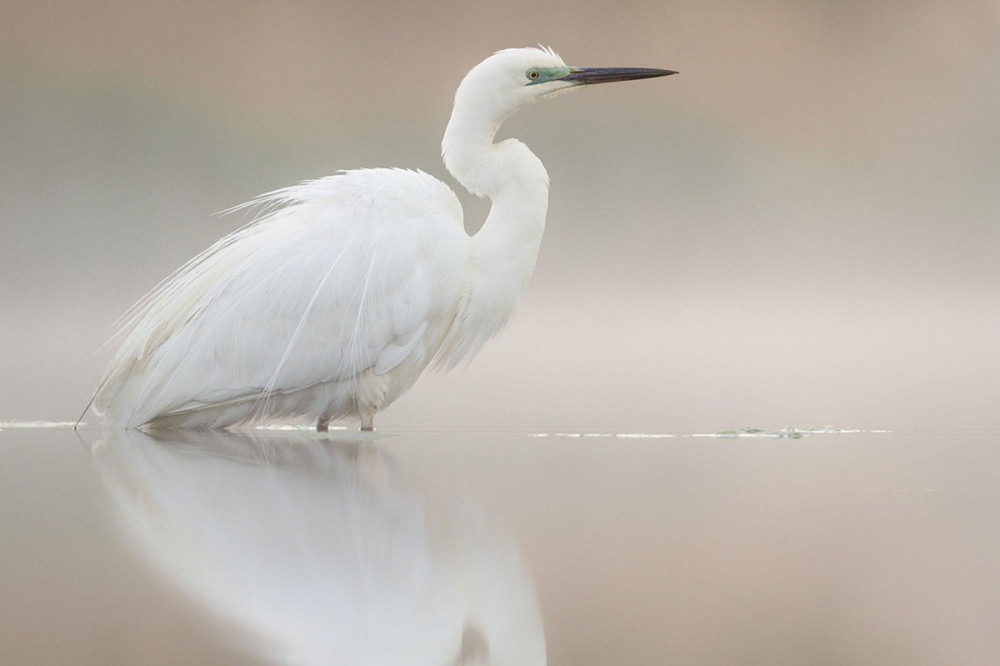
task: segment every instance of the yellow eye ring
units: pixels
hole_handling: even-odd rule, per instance
[[[527,78],[532,81],[536,81],[540,77],[540,73],[537,69],[532,69],[527,72]]]

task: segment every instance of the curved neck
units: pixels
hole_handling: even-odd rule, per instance
[[[509,111],[493,113],[483,112],[490,104],[477,103],[460,89],[442,144],[442,154],[447,169],[466,189],[478,196],[488,196],[492,202],[490,213],[485,223],[475,238],[478,244],[498,253],[495,259],[498,264],[510,263],[515,259],[530,254],[529,276],[534,263],[544,227],[548,201],[549,176],[540,160],[522,143],[512,139],[493,144],[495,133]]]
[[[515,140],[506,140],[497,144],[493,143],[495,134],[508,113],[491,114],[483,112],[480,105],[469,103],[469,99],[460,91],[442,141],[442,155],[447,169],[469,192],[481,197],[486,196],[495,202],[502,193],[512,187],[548,187],[548,175],[540,160],[523,144]]]
[[[480,113],[476,106],[465,104],[458,98],[442,143],[442,153],[447,169],[467,189],[476,195],[490,197],[492,204],[486,223],[470,240],[470,279],[461,316],[461,330],[452,333],[465,341],[459,343],[461,357],[473,353],[506,324],[516,309],[521,294],[533,271],[544,229],[548,200],[549,178],[542,163],[522,142],[512,139],[493,144],[493,138],[504,116],[494,117]]]

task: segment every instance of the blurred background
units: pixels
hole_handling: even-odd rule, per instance
[[[543,43],[577,66],[659,66],[681,71],[669,79],[598,87],[537,106],[507,121],[500,134],[523,139],[546,164],[552,181],[548,234],[519,316],[467,369],[425,378],[379,421],[387,428],[428,427],[658,431],[826,425],[850,428],[1000,427],[1000,122],[1000,2],[979,0],[763,1],[416,3],[272,2],[0,1],[0,418],[76,420],[112,351],[100,348],[120,314],[179,265],[242,222],[214,213],[275,188],[356,166],[402,166],[422,169],[454,185],[438,157],[455,87],[467,70],[497,49]],[[488,205],[461,193],[470,232],[482,222]]]

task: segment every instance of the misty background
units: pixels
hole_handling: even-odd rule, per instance
[[[213,214],[267,191],[350,167],[381,166],[420,168],[456,186],[439,161],[439,146],[455,89],[465,72],[496,49],[541,43],[553,47],[570,65],[663,67],[681,72],[668,79],[600,86],[538,105],[508,120],[499,135],[520,137],[544,161],[552,181],[548,227],[534,277],[513,324],[467,368],[425,377],[380,419],[379,426],[653,431],[826,425],[848,428],[999,427],[1000,423],[1000,224],[1000,3],[968,0],[901,2],[765,1],[420,3],[262,2],[161,3],[8,1],[0,2],[0,419],[75,420],[89,399],[112,349],[100,348],[125,310],[179,265],[242,223],[241,217]],[[460,191],[470,231],[484,220],[488,205]]]

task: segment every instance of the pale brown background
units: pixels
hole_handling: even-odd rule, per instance
[[[467,69],[497,48],[549,44],[571,64],[667,67],[682,73],[669,79],[600,87],[540,105],[512,119],[501,132],[525,140],[545,162],[553,180],[549,226],[536,273],[516,322],[467,369],[423,380],[382,418],[383,425],[654,430],[831,424],[844,427],[1000,426],[1000,308],[996,305],[1000,276],[1000,4],[985,1],[827,2],[819,0],[537,3],[219,2],[202,3],[54,2],[0,2],[0,416],[10,419],[76,419],[111,352],[98,349],[117,316],[173,269],[240,222],[211,214],[276,187],[356,166],[396,165],[420,168],[449,180],[437,155],[454,88]],[[486,205],[465,197],[470,228],[483,219]]]
[[[426,485],[463,488],[514,541],[536,584],[551,664],[998,664],[1000,349],[1000,4],[983,0],[519,3],[53,2],[0,0],[0,651],[12,663],[75,664],[255,663],[243,647],[132,550],[100,473],[100,433],[6,428],[12,419],[76,419],[111,352],[98,349],[119,314],[173,269],[241,222],[211,214],[280,186],[355,166],[401,165],[444,176],[438,146],[457,82],[471,66],[498,48],[542,42],[573,64],[667,67],[682,72],[668,79],[597,87],[529,109],[502,129],[526,141],[546,163],[552,179],[550,223],[535,276],[514,325],[467,368],[425,379],[381,417],[375,448]],[[707,433],[747,425],[775,428],[826,425],[896,431],[773,440],[614,437],[614,433]],[[485,216],[485,204],[463,196],[471,229]],[[180,476],[169,489],[181,498],[197,479]],[[203,507],[226,521],[224,503]]]

